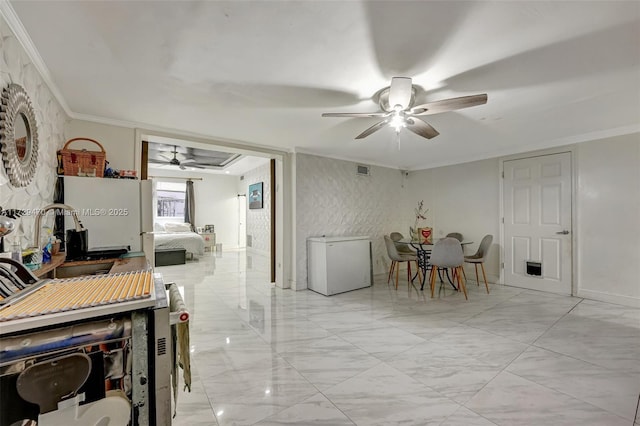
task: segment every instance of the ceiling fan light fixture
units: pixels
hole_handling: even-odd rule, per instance
[[[389,123],[389,126],[395,129],[396,132],[398,132],[407,125],[405,117],[399,112],[401,111],[396,111],[391,119]]]
[[[393,77],[390,86],[382,90],[379,95],[380,112],[361,113],[323,113],[322,117],[351,117],[360,118],[379,117],[383,119],[356,136],[356,139],[362,139],[387,126],[393,127],[399,138],[400,131],[405,128],[427,140],[437,136],[439,132],[426,122],[417,116],[436,114],[486,104],[487,100],[487,94],[472,95],[445,99],[416,106],[413,105],[415,97],[415,88],[410,77]]]

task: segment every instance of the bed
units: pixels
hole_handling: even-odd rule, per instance
[[[154,233],[155,249],[184,249],[193,256],[200,256],[204,255],[205,249],[205,242],[201,235],[194,232],[188,231],[183,227],[172,227],[166,224],[163,231],[158,227],[155,228]],[[180,224],[184,226],[189,224]]]

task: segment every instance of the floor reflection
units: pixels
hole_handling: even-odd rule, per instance
[[[247,256],[244,250],[209,254],[185,265],[156,268],[166,279],[183,287],[185,301],[191,312],[191,332],[193,391],[179,395],[175,425],[428,425],[574,425],[577,421],[584,425],[632,425],[640,387],[640,310],[613,305],[494,285],[489,296],[471,280],[468,284],[469,301],[446,284],[439,287],[434,300],[415,286],[400,283],[398,290],[386,283],[386,276],[377,276],[373,287],[328,297],[309,291],[281,290],[270,284],[268,258],[257,255]]]

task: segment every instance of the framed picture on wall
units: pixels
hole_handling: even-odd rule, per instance
[[[260,182],[249,185],[248,197],[249,205],[249,209],[263,209],[263,182]]]

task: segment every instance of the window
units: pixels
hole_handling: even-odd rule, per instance
[[[168,218],[178,218],[183,221],[185,208],[185,183],[158,182],[156,192],[157,208],[156,213],[157,217]]]

